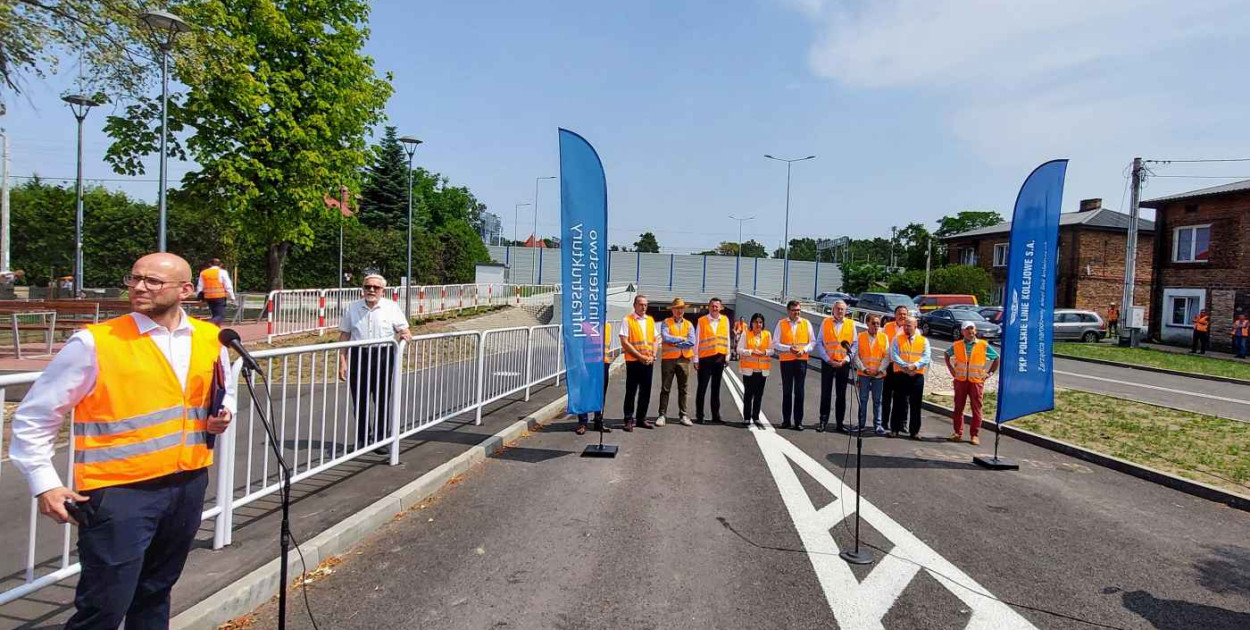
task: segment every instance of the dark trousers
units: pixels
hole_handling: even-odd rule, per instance
[[[64,628],[71,630],[117,630],[125,618],[125,630],[166,630],[169,626],[171,589],[179,578],[200,523],[208,480],[207,468],[133,484],[103,488],[86,493],[96,510],[91,526],[79,528],[78,550],[82,568],[75,594],[76,612]]]
[[[1113,338],[1118,336],[1118,320],[1109,320],[1108,325],[1108,336]]]
[[[603,369],[603,390],[605,395],[604,406],[606,408],[606,394],[609,382],[610,364],[605,362]],[[584,413],[578,415],[578,423],[584,425],[588,423],[588,414]],[[599,411],[594,413],[596,422],[601,422],[603,418],[603,411]]]
[[[782,415],[783,425],[788,425],[792,418],[798,424],[802,425],[804,410],[804,397],[805,381],[808,365],[806,360],[780,361],[780,368],[782,380]]]
[[[1232,338],[1236,357],[1239,358],[1246,358],[1247,352],[1250,347],[1250,337],[1236,336]]]
[[[762,373],[757,372],[743,377],[744,391],[744,420],[751,421],[758,421],[761,407],[765,383],[767,377]]]
[[[895,379],[894,378],[893,363],[888,363],[886,370],[886,375],[883,380],[881,399],[881,419],[886,428],[889,429],[891,422],[892,403]]]
[[[349,379],[354,409],[357,420],[357,448],[386,438],[389,434],[394,353],[393,347],[375,347],[355,347],[349,350]]]
[[[850,374],[850,367],[849,363],[840,367],[834,367],[827,362],[822,362],[821,371],[821,391],[819,407],[819,418],[822,425],[826,424],[830,416],[831,394],[836,394],[835,401],[836,424],[840,427],[844,425],[847,397],[847,386]]]
[[[626,388],[625,399],[623,403],[623,416],[626,421],[636,418],[645,420],[651,394],[654,364],[645,364],[640,361],[626,362]]]
[[[216,325],[220,326],[226,319],[227,298],[210,298],[205,300],[210,312],[210,321]]]
[[[724,370],[726,363],[726,356],[720,354],[700,359],[697,370],[696,411],[696,418],[701,422],[704,418],[704,404],[709,384],[711,387],[711,419],[717,422],[721,421],[720,404],[720,394]]]
[[[894,378],[892,415],[890,419],[891,430],[895,432],[903,432],[905,428],[908,434],[914,436],[919,433],[921,426],[921,404],[925,379],[923,374],[909,375],[902,372],[896,372],[890,378]]]
[[[1209,348],[1209,332],[1203,332],[1195,331],[1193,335],[1191,352],[1196,352],[1205,354]]]

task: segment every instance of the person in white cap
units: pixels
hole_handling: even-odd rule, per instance
[[[970,425],[970,444],[979,445],[979,433],[982,422],[982,405],[984,384],[999,368],[999,353],[984,340],[977,338],[975,322],[965,321],[961,328],[962,338],[945,351],[945,363],[954,381],[954,408],[952,419],[954,431],[949,440],[957,442],[962,440],[965,402],[970,403],[972,411],[972,421]]]

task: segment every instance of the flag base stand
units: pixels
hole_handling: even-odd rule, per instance
[[[1014,460],[992,456],[975,456],[973,462],[978,465],[990,470],[1017,470],[1020,468],[1018,463]]]
[[[866,548],[858,551],[852,550],[848,550],[840,552],[839,556],[848,563],[858,565],[866,565],[875,562],[871,553]]]
[[[618,445],[613,445],[593,444],[585,447],[581,457],[615,458],[618,452]]]

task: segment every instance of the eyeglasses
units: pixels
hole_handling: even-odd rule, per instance
[[[122,277],[122,283],[127,287],[132,288],[136,288],[141,284],[145,286],[148,290],[158,291],[169,285],[176,285],[186,281],[168,281],[153,277],[129,274]]]
[[[364,285],[363,288],[364,291],[383,291],[385,287],[381,286],[373,285]]]

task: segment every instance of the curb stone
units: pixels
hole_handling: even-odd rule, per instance
[[[1179,476],[1091,450],[1059,440],[1008,425],[1003,425],[1000,430],[1003,435],[1129,475],[1201,498],[1220,503],[1236,509],[1250,512],[1250,497],[1230,492],[1204,483],[1183,478]],[[954,414],[953,409],[928,401],[922,401],[922,406],[925,410],[940,414],[948,420]],[[999,432],[1000,428],[996,423],[987,421],[982,424],[982,429],[993,432]],[[965,418],[970,421],[972,416],[965,414]]]

